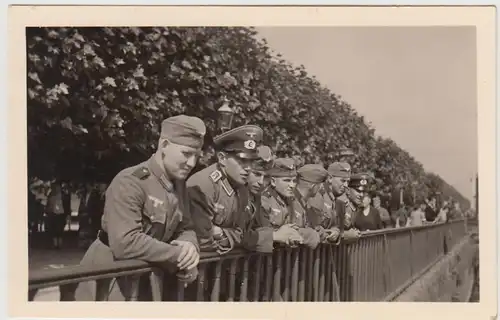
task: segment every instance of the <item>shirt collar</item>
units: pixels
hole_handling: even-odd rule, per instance
[[[156,160],[154,156],[154,155],[149,159],[148,164],[148,166],[151,171],[155,177],[159,180],[163,187],[168,191],[173,191],[174,187],[174,183],[169,179],[165,171]]]

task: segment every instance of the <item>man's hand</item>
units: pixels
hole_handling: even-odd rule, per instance
[[[292,244],[302,243],[303,241],[302,237],[298,232],[297,230],[292,227],[292,225],[286,224],[288,225],[284,225],[277,230],[273,232],[273,241],[280,243],[287,244],[287,245]]]
[[[329,242],[336,242],[338,238],[340,235],[340,230],[337,228],[336,227],[329,229],[325,230],[326,234],[326,240]]]
[[[222,238],[224,234],[223,235],[223,231],[220,227],[216,226],[213,226],[212,230],[213,236],[216,239],[220,239]]]
[[[344,239],[348,241],[350,240],[354,240],[354,241],[360,238],[361,234],[362,233],[358,230],[353,228],[345,231],[344,230],[343,237]]]
[[[346,228],[350,228],[352,223],[352,218],[350,214],[348,213],[346,213],[344,219],[344,227]]]
[[[197,266],[200,260],[200,256],[194,244],[190,243],[192,242],[178,240],[174,240],[170,243],[173,245],[180,246],[181,250],[178,258],[177,259],[177,267],[181,270],[188,270],[193,268]]]

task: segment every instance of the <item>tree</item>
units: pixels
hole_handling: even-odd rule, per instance
[[[379,188],[384,185],[393,187],[416,180],[424,186],[421,192],[427,192],[429,179],[422,166],[390,139],[376,137],[374,131],[354,109],[339,96],[331,92],[308,74],[303,66],[294,66],[277,55],[272,53],[265,40],[257,39],[255,29],[242,27],[220,28],[205,27],[187,28],[172,28],[168,27],[138,28],[133,27],[105,28],[27,28],[28,142],[28,176],[43,179],[58,178],[80,183],[98,181],[108,181],[121,169],[146,159],[156,149],[161,119],[181,113],[198,116],[206,122],[208,129],[205,152],[199,168],[213,160],[213,151],[209,147],[215,128],[218,108],[227,98],[236,112],[235,125],[251,123],[260,125],[266,132],[265,141],[279,156],[300,157],[302,162],[314,162],[327,164],[335,160],[335,151],[343,145],[356,152],[352,165],[358,171],[373,170]]]

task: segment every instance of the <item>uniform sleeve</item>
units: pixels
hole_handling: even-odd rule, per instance
[[[136,177],[129,176],[117,176],[110,185],[106,193],[106,199],[104,209],[107,221],[106,225],[107,229],[109,244],[112,252],[116,259],[138,259],[150,262],[168,262],[175,263],[179,253],[179,248],[157,240],[142,232],[142,212],[144,193]]]
[[[243,247],[248,250],[253,251],[259,252],[268,253],[273,251],[273,234],[274,230],[270,227],[265,227],[259,226],[259,223],[257,222],[257,218],[262,210],[261,207],[254,209],[256,210],[255,214],[250,218],[252,219],[245,224],[245,229],[243,234],[242,243]]]
[[[214,204],[213,200],[215,191],[212,185],[204,185],[196,181],[197,176],[193,176],[188,182],[187,190],[190,201],[192,220],[194,225],[194,229],[198,238],[201,251],[212,252],[217,252],[220,254],[224,254],[230,251],[236,246],[241,245],[242,239],[242,230],[230,228],[221,228],[224,235],[224,239],[215,239],[213,235],[213,220],[215,213]]]
[[[299,228],[299,234],[303,237],[304,241],[304,245],[309,248],[314,249],[318,246],[321,240],[320,237],[319,233],[314,230],[315,229],[307,228]]]
[[[261,227],[272,227],[270,220],[271,204],[270,199],[264,196],[262,196],[261,201],[261,207],[257,214],[256,215],[256,221],[258,226]]]
[[[179,224],[175,239],[177,240],[191,242],[196,247],[198,252],[200,251],[199,243],[197,237],[196,233],[194,229],[194,226],[191,214],[191,207],[190,202],[187,196],[184,198],[185,204],[185,209],[183,213],[183,219]]]
[[[214,216],[214,211],[213,194],[207,194],[208,190],[193,182],[191,179],[196,178],[194,175],[188,182],[187,191],[190,203],[191,216],[195,232],[196,233],[201,251],[216,251],[217,247],[212,230],[212,220]]]
[[[273,234],[274,230],[270,227],[260,227],[248,230],[244,235],[243,240],[243,246],[248,250],[265,253],[269,253],[273,251]]]

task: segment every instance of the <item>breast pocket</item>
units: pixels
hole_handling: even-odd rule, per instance
[[[282,226],[284,223],[283,218],[283,214],[280,209],[272,208],[271,207],[269,219],[270,223],[274,228],[278,228]]]
[[[167,222],[168,210],[166,202],[160,203],[156,202],[156,206],[153,201],[148,201],[144,208],[143,213],[143,232],[154,238],[158,240],[162,239],[165,232],[165,227]]]
[[[227,218],[227,211],[228,209],[224,204],[220,203],[215,203],[214,206],[214,211],[213,224],[217,226],[221,226],[226,222]]]

